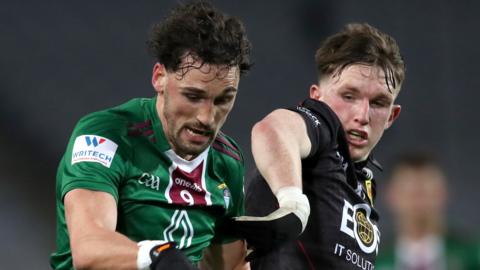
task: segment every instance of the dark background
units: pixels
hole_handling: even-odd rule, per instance
[[[55,248],[55,171],[75,123],[81,116],[93,111],[117,105],[135,97],[154,96],[150,81],[153,60],[146,54],[145,43],[151,25],[161,19],[178,1],[25,1],[1,0],[0,5],[0,253],[1,269],[48,269],[48,256]],[[407,77],[398,101],[402,106],[402,113],[395,125],[385,133],[384,138],[375,151],[376,156],[387,168],[396,154],[406,149],[427,149],[437,154],[449,175],[451,197],[448,221],[466,233],[474,235],[480,224],[480,217],[476,200],[480,185],[477,180],[479,143],[478,138],[479,63],[478,36],[480,2],[436,0],[408,1],[332,1],[238,1],[214,1],[220,8],[243,19],[253,45],[254,68],[241,82],[237,102],[224,128],[225,132],[237,139],[245,152],[248,169],[252,168],[249,144],[251,126],[274,108],[293,105],[308,95],[308,87],[316,81],[313,54],[323,38],[339,30],[347,22],[367,22],[392,35],[398,42],[407,65]],[[385,213],[382,225],[384,239],[391,233],[389,215]],[[381,192],[385,175],[378,177]]]

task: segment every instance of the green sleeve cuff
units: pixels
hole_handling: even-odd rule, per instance
[[[85,189],[95,191],[102,191],[111,194],[114,198],[117,203],[118,203],[118,192],[117,188],[107,183],[88,180],[83,179],[79,179],[66,184],[62,189],[62,202],[64,197],[69,191],[70,191],[74,189]]]

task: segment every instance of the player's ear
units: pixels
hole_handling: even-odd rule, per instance
[[[162,94],[165,88],[167,76],[167,72],[165,67],[164,65],[157,62],[154,66],[153,68],[152,77],[152,84],[157,93]]]
[[[388,121],[387,121],[385,129],[388,129],[398,117],[400,113],[401,109],[401,106],[397,104],[394,104],[392,107],[390,115]]]
[[[310,91],[310,98],[317,100],[319,100],[321,96],[321,93],[319,85],[315,84],[313,84],[312,86],[311,84]]]

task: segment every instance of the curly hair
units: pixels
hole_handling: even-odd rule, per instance
[[[405,77],[406,68],[396,41],[390,36],[373,27],[366,23],[361,24],[357,23],[353,23],[345,26],[344,30],[326,39],[320,48],[316,52],[315,59],[320,78],[325,75],[333,74],[334,72],[341,73],[344,68],[353,64],[364,64],[378,66],[384,71],[386,83],[389,90],[400,88]]]
[[[172,12],[163,22],[153,26],[150,39],[147,43],[150,53],[155,57],[157,61],[163,64],[168,71],[173,72],[180,72],[182,77],[192,68],[200,68],[192,64],[196,61],[200,61],[201,65],[205,64],[221,65],[227,68],[238,66],[240,70],[240,74],[244,74],[250,69],[251,65],[249,57],[250,54],[251,44],[247,38],[245,29],[241,21],[237,18],[226,15],[221,12],[206,1],[194,1],[188,4],[177,7]],[[187,55],[193,57],[194,61],[181,65],[182,59]]]

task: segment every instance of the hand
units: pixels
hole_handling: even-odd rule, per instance
[[[300,220],[293,212],[288,209],[284,209],[280,208],[269,215],[264,217],[241,216],[241,217],[234,218],[230,228],[234,230],[247,241],[249,252],[246,258],[247,262],[256,258],[264,255],[275,248],[284,243],[297,238],[302,233],[302,225]]]
[[[276,247],[296,238],[304,231],[307,223],[310,210],[308,199],[298,187],[284,187],[279,190],[276,195],[279,203],[279,209],[264,217],[243,216],[234,218],[229,225],[229,230],[232,230],[247,240],[248,248],[253,250],[248,255],[246,259],[248,261],[266,254]]]
[[[177,270],[198,270],[184,254],[182,251],[177,249],[175,242],[168,242],[161,240],[145,240],[138,243],[139,248],[137,258],[137,270],[158,270],[162,269]]]
[[[150,270],[162,270],[166,269],[173,270],[198,270],[198,268],[194,266],[190,260],[186,257],[182,251],[176,248],[176,243],[172,242],[167,242],[167,243],[155,246],[150,250],[150,255],[152,262],[150,266]]]

